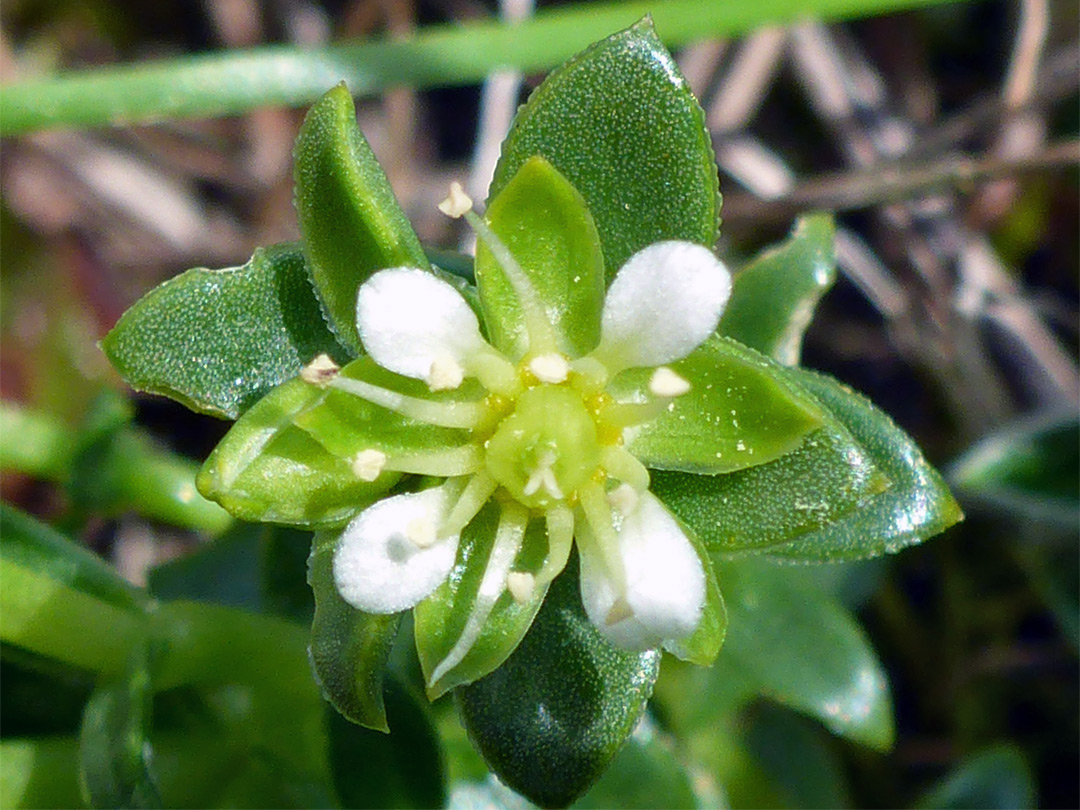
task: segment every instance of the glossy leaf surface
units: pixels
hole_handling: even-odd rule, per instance
[[[853,512],[887,487],[889,481],[876,468],[867,454],[842,426],[834,422],[807,435],[800,447],[769,463],[719,476],[706,476],[660,471],[652,472],[651,490],[684,522],[691,527],[710,551],[748,551],[768,548],[825,527]]]
[[[508,248],[531,282],[561,342],[561,350],[573,357],[581,356],[594,349],[599,340],[601,311],[604,294],[604,261],[596,226],[581,195],[552,165],[538,155],[527,160],[491,203],[485,215],[490,227]],[[525,321],[518,297],[500,266],[481,240],[477,245],[476,275],[490,341],[511,359],[524,355],[528,345]]]
[[[400,208],[382,170],[357,125],[353,100],[343,83],[327,92],[309,111],[296,141],[294,170],[296,207],[311,278],[333,333],[356,355],[363,350],[356,327],[357,288],[376,270],[402,266],[429,268],[428,261],[413,230]]]
[[[157,287],[131,307],[102,341],[102,349],[119,372],[134,388],[170,397],[194,410],[233,420],[273,387],[297,375],[301,367],[321,352],[343,360],[344,351],[327,328],[313,292],[299,244],[283,244],[257,250],[245,266],[222,270],[192,269]]]
[[[882,751],[891,747],[894,733],[891,703],[885,673],[855,619],[830,597],[798,581],[799,569],[784,569],[763,560],[725,561],[716,566],[728,609],[730,626],[721,657],[732,662],[763,695],[821,720],[833,732]]]
[[[669,366],[692,385],[690,392],[675,398],[660,416],[627,432],[626,447],[649,468],[709,474],[725,473],[766,463],[797,449],[808,432],[821,426],[827,416],[817,402],[798,387],[790,383],[785,373],[771,361],[731,340],[713,336],[684,359]],[[607,388],[617,401],[646,401],[651,369],[632,369],[617,376]]]
[[[91,807],[149,808],[163,806],[151,771],[153,752],[150,742],[152,693],[146,645],[137,645],[133,651],[128,668],[117,676],[105,679],[91,696],[85,708],[79,742],[80,780],[85,798]]]
[[[835,283],[836,269],[834,241],[835,227],[831,214],[815,214],[799,218],[789,239],[763,252],[735,275],[731,295],[718,327],[719,332],[763,353],[783,365],[798,365],[803,336],[819,299]]]
[[[490,502],[462,533],[455,564],[446,580],[414,610],[417,650],[430,698],[434,699],[454,687],[473,682],[491,672],[509,656],[525,634],[539,609],[547,589],[539,588],[525,603],[518,603],[507,590],[503,592],[494,605],[478,636],[460,662],[435,681],[431,681],[434,671],[454,649],[462,635],[476,606],[483,579],[494,550],[500,511],[496,503]],[[536,572],[543,562],[547,547],[547,538],[543,521],[533,520],[527,530],[512,570]]]
[[[431,808],[444,806],[446,799],[441,747],[424,700],[395,679],[388,679],[386,701],[389,723],[394,731],[388,735],[354,725],[330,709],[327,714],[332,779],[342,807],[355,808]]]
[[[368,728],[384,732],[389,731],[383,695],[383,673],[400,623],[400,614],[375,615],[362,612],[343,601],[335,585],[333,575],[333,555],[339,535],[335,532],[321,532],[316,534],[309,563],[309,581],[315,596],[315,614],[311,629],[309,653],[315,675],[327,700],[347,719]]]
[[[829,377],[800,369],[791,369],[796,379],[813,394],[844,424],[877,466],[892,482],[892,486],[852,514],[815,532],[769,550],[770,554],[796,560],[823,561],[866,558],[897,551],[939,533],[962,519],[963,515],[941,477],[925,459],[913,440],[894,424],[890,418],[861,395]]]
[[[599,231],[608,280],[633,253],[654,242],[679,238],[712,247],[717,235],[719,202],[717,171],[703,112],[647,19],[590,47],[552,72],[518,113],[502,151],[491,188],[493,200],[526,162],[537,153],[551,163],[583,196]]]
[[[348,461],[332,454],[307,433],[291,423],[298,414],[321,399],[325,392],[297,378],[281,385],[261,400],[234,425],[207,459],[197,479],[200,492],[219,503],[234,516],[253,522],[270,522],[307,528],[339,525],[384,493],[397,479],[397,473],[385,473],[373,482],[362,481],[354,473]]]
[[[574,562],[555,580],[528,634],[505,663],[485,678],[457,691],[464,725],[491,769],[508,785],[543,807],[565,806],[582,794],[606,767],[637,723],[658,673],[659,652],[632,653],[615,650],[589,622],[579,599],[577,566]]]

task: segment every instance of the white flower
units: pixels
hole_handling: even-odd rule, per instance
[[[513,283],[529,327],[529,350],[524,357],[506,357],[483,339],[476,314],[452,286],[424,270],[405,267],[377,271],[359,290],[357,311],[358,331],[371,358],[385,369],[425,382],[432,391],[455,391],[472,377],[497,398],[415,398],[338,375],[327,384],[426,423],[469,429],[470,444],[429,456],[397,457],[378,448],[363,452],[354,466],[361,476],[384,469],[430,474],[435,467],[448,478],[443,485],[426,491],[392,496],[363,511],[345,529],[334,556],[334,580],[344,600],[367,612],[388,613],[411,608],[437,588],[453,567],[460,532],[499,489],[503,515],[472,612],[456,647],[434,671],[433,680],[460,661],[478,637],[495,602],[507,590],[520,603],[537,597],[564,567],[573,538],[581,555],[581,593],[588,617],[614,645],[639,651],[688,637],[699,624],[706,600],[706,577],[701,559],[678,522],[648,490],[649,471],[623,447],[622,431],[655,417],[672,399],[689,391],[692,383],[664,366],[688,355],[714,332],[731,289],[729,273],[706,247],[678,241],[655,243],[630,258],[611,283],[602,308],[599,345],[583,357],[567,357],[552,349],[552,327],[524,273],[483,222],[466,213]],[[615,403],[602,390],[619,371],[637,367],[655,367],[643,402]],[[542,567],[515,571],[526,524],[536,517],[546,519],[550,551]]]

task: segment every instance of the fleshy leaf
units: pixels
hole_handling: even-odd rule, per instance
[[[828,595],[799,583],[800,570],[780,568],[763,560],[718,561],[717,571],[728,609],[730,625],[721,657],[735,664],[764,696],[818,718],[833,732],[881,751],[892,746],[894,732],[891,703],[885,673],[855,619]]]
[[[357,727],[330,710],[327,717],[331,774],[342,808],[444,807],[446,800],[441,745],[432,722],[426,702],[397,679],[389,678],[386,687],[387,708],[393,732],[388,735]]]
[[[844,424],[877,466],[892,482],[892,486],[846,517],[819,530],[768,550],[770,555],[803,562],[860,559],[896,552],[941,532],[963,518],[963,514],[941,477],[925,459],[913,440],[894,424],[890,418],[861,395],[829,377],[802,369],[791,369],[795,379],[815,396]]]
[[[153,751],[150,742],[152,692],[147,660],[148,652],[146,643],[138,643],[132,651],[128,667],[122,672],[104,679],[95,690],[86,705],[79,737],[79,758],[80,780],[84,798],[91,807],[151,808],[163,806],[151,770]]]
[[[577,564],[572,561],[562,575],[555,580],[528,634],[502,666],[484,678],[457,691],[462,718],[475,745],[500,780],[543,807],[563,807],[583,793],[604,770],[628,736],[643,711],[659,670],[659,652],[632,653],[619,651],[607,643],[586,617],[579,597]]]
[[[364,613],[347,604],[338,593],[333,576],[333,557],[339,535],[335,532],[320,532],[315,535],[309,565],[308,579],[315,596],[315,614],[312,626],[309,653],[315,675],[327,700],[347,719],[368,728],[385,732],[389,731],[383,697],[383,672],[398,629],[401,614],[377,615]]]
[[[375,270],[403,266],[429,268],[428,261],[408,220],[398,204],[384,174],[357,125],[353,101],[344,83],[327,92],[309,111],[299,133],[294,152],[295,195],[298,218],[311,277],[330,327],[342,343],[356,354],[363,352],[356,326],[357,289]]]
[[[431,453],[468,443],[470,433],[466,430],[436,427],[396,413],[359,397],[339,390],[327,389],[323,396],[297,414],[293,422],[308,433],[334,455],[347,459],[353,458],[363,450],[377,449],[391,456]],[[403,394],[437,402],[459,400],[476,390],[475,383],[468,382],[454,391],[432,393],[422,381],[410,379],[387,371],[377,365],[369,357],[361,357],[340,370],[343,378],[360,380]]]
[[[484,575],[494,548],[499,512],[497,504],[491,501],[462,532],[456,564],[444,583],[414,609],[414,629],[419,657],[430,699],[434,699],[452,688],[475,681],[491,672],[506,660],[527,632],[544,598],[547,588],[539,588],[525,603],[518,603],[508,590],[499,597],[479,634],[461,661],[432,682],[432,675],[458,642],[474,608]],[[521,549],[515,559],[513,570],[536,573],[543,561],[548,547],[544,522],[534,520],[526,530]]]
[[[249,262],[241,267],[221,270],[192,269],[157,287],[131,307],[102,341],[102,349],[126,381],[137,389],[168,396],[197,411],[233,420],[272,388],[297,374],[316,354],[327,353],[340,360],[347,356],[322,319],[299,244],[282,244],[256,250]]]
[[[719,203],[717,169],[703,113],[674,62],[647,19],[590,47],[551,73],[519,111],[504,146],[491,188],[491,199],[496,198],[523,165],[534,155],[542,155],[582,194],[599,231],[608,279],[639,249],[659,241],[681,239],[712,247],[717,235]]]
[[[340,524],[387,491],[399,477],[396,473],[384,472],[373,482],[362,481],[354,472],[349,461],[332,454],[292,421],[301,411],[319,401],[325,392],[296,378],[278,387],[249,410],[230,430],[207,459],[197,479],[198,491],[219,503],[234,516],[253,522],[270,522],[306,528],[326,527]]]
[[[491,202],[485,218],[527,274],[561,342],[561,348],[572,356],[582,356],[595,347],[599,338],[600,315],[604,294],[604,261],[596,226],[581,195],[552,165],[539,155],[529,159]],[[492,255],[480,241],[477,247],[475,270],[490,341],[510,358],[520,358],[528,347],[524,317],[515,291]]]
[[[963,494],[988,507],[1075,529],[1080,506],[1080,427],[1075,414],[1055,414],[1021,421],[984,438],[964,453],[949,469],[949,478]]]
[[[821,406],[788,378],[784,371],[766,358],[730,339],[713,336],[688,356],[670,367],[692,385],[689,392],[676,397],[659,417],[627,432],[627,448],[649,468],[708,474],[726,473],[766,463],[797,449],[807,433],[821,426],[827,417]],[[607,390],[619,401],[646,401],[652,369],[633,369],[616,376]]]
[[[976,807],[988,810],[1003,810],[1038,806],[1036,799],[1036,787],[1031,770],[1021,750],[1014,744],[1003,743],[987,747],[962,759],[952,771],[917,801],[914,807],[920,810],[950,810]]]
[[[719,325],[719,332],[757,350],[783,365],[798,365],[804,334],[819,299],[835,283],[836,271],[834,240],[835,226],[830,214],[814,214],[799,218],[788,240],[763,252],[735,275],[732,293]]]
[[[879,472],[868,455],[841,424],[832,422],[808,434],[799,448],[771,462],[724,475],[709,476],[659,471],[652,472],[651,490],[693,530],[710,551],[751,551],[772,547],[823,528],[852,513],[888,487],[890,481]]]

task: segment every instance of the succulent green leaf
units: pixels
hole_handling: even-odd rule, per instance
[[[988,507],[1075,529],[1080,508],[1080,425],[1075,414],[1054,414],[1013,424],[981,440],[954,462],[948,473],[951,481],[965,495]]]
[[[396,473],[385,472],[372,482],[361,481],[354,473],[348,460],[332,454],[292,421],[299,413],[321,400],[325,392],[296,378],[276,388],[241,417],[209,456],[197,478],[198,490],[237,517],[251,522],[272,522],[304,528],[328,527],[341,524],[387,491],[399,477]]]
[[[835,281],[836,267],[834,241],[835,225],[830,214],[813,214],[799,218],[788,240],[763,252],[734,276],[731,295],[720,322],[718,331],[770,357],[781,365],[798,365],[804,335],[819,300]]]
[[[1022,752],[1015,744],[1005,743],[987,747],[962,759],[953,770],[918,801],[914,806],[920,810],[957,810],[976,807],[988,810],[1003,810],[1038,806],[1034,778]]]
[[[3,718],[3,733],[5,737],[74,734],[79,728],[84,707],[95,685],[93,675],[81,669],[67,665],[10,644],[1,644],[0,649],[0,681],[4,682],[0,694],[0,714]],[[5,805],[10,801],[5,792]]]
[[[605,769],[637,723],[658,674],[659,652],[631,653],[614,649],[589,622],[580,601],[577,564],[573,561],[553,584],[529,632],[502,666],[484,678],[457,690],[463,723],[493,772],[505,783],[542,807],[564,807],[585,791]]]
[[[717,235],[719,202],[717,170],[704,115],[673,60],[656,35],[648,18],[594,45],[552,72],[518,113],[504,146],[491,188],[491,199],[495,199],[529,158],[540,154],[582,194],[599,232],[608,280],[637,251],[657,241],[679,239],[712,247]]]
[[[116,676],[106,677],[98,686],[86,704],[79,739],[79,756],[80,781],[85,801],[92,807],[154,808],[163,806],[151,769],[153,752],[149,737],[152,725],[151,703],[153,694],[148,663],[148,645],[144,642],[134,646],[128,667]]]
[[[342,343],[356,355],[363,349],[356,326],[357,289],[372,273],[380,269],[405,266],[429,269],[429,263],[414,231],[397,202],[384,173],[358,127],[352,97],[343,83],[328,91],[309,111],[298,135],[294,152],[295,201],[310,275],[330,328]]]
[[[725,475],[709,476],[660,471],[652,472],[651,489],[696,534],[710,551],[742,552],[769,548],[821,529],[854,512],[889,486],[889,480],[877,470],[869,456],[840,423],[831,422],[807,435],[800,447],[774,461]]]
[[[135,388],[170,397],[199,412],[233,420],[275,386],[292,377],[317,354],[327,353],[341,361],[347,355],[324,324],[299,244],[282,244],[256,250],[246,265],[222,270],[192,269],[160,285],[134,304],[102,341],[102,349],[125,380]]]
[[[963,514],[940,475],[924,458],[916,444],[882,412],[861,395],[829,377],[802,369],[791,369],[795,379],[816,397],[843,423],[876,465],[892,482],[892,486],[849,515],[814,532],[769,549],[768,553],[782,558],[809,562],[860,559],[898,551],[943,531],[963,518]]]
[[[891,703],[885,672],[854,618],[829,596],[799,581],[800,569],[781,568],[764,560],[717,561],[717,571],[730,616],[730,626],[721,656],[738,666],[763,695],[821,720],[834,733],[879,750],[886,750],[892,746],[894,732]]]
[[[390,678],[386,686],[387,713],[394,732],[388,735],[356,726],[333,711],[327,713],[330,767],[333,783],[343,808],[427,808],[444,807],[446,800],[442,749],[428,710],[422,698],[396,679]]]
[[[684,526],[684,530],[700,559],[705,572],[706,584],[706,599],[701,620],[693,633],[688,637],[679,641],[668,642],[663,646],[666,650],[679,658],[701,666],[708,666],[713,663],[722,646],[727,627],[727,615],[724,603],[710,559],[704,545],[695,534]]]
[[[82,802],[77,773],[77,740],[69,735],[50,735],[19,737],[5,735],[0,741],[0,788],[6,808],[78,807]]]
[[[537,588],[531,598],[521,604],[507,591],[502,593],[465,656],[436,681],[431,680],[435,670],[451,652],[461,638],[478,599],[482,581],[494,548],[500,510],[496,503],[490,501],[462,533],[456,562],[446,581],[414,609],[414,629],[419,657],[429,696],[433,700],[451,689],[480,679],[500,666],[513,651],[528,630],[544,598],[547,588]],[[527,527],[521,548],[513,564],[513,570],[535,573],[543,563],[548,548],[544,521],[534,520]]]
[[[315,618],[311,625],[311,645],[308,649],[315,675],[326,699],[348,720],[377,731],[389,731],[383,699],[383,672],[401,620],[401,613],[379,616],[358,610],[341,598],[334,581],[334,553],[340,534],[336,532],[316,532],[308,565],[308,581],[315,596]]]
[[[470,436],[467,430],[436,427],[399,414],[344,391],[328,389],[294,416],[293,423],[304,430],[332,454],[343,459],[352,459],[363,450],[376,448],[391,456],[415,456],[458,447],[469,442]],[[341,377],[360,380],[410,396],[438,402],[459,400],[471,393],[479,393],[478,386],[472,381],[451,392],[431,392],[424,382],[404,377],[385,370],[365,356],[350,363],[341,370]]]
[[[545,158],[536,155],[526,161],[490,204],[485,216],[491,228],[506,245],[528,277],[562,344],[560,348],[572,357],[581,356],[594,349],[599,340],[601,311],[604,297],[604,261],[597,229],[582,196]],[[489,338],[495,347],[513,359],[525,355],[528,343],[524,314],[511,283],[490,251],[479,241],[475,267]]]
[[[630,432],[625,446],[649,468],[715,475],[767,463],[798,448],[808,432],[820,427],[828,416],[819,404],[788,377],[775,363],[732,340],[714,335],[688,356],[670,367],[691,384],[691,391],[674,399],[659,416]],[[652,369],[632,369],[615,377],[608,389],[617,401],[644,401],[649,398],[648,384]]]
[[[83,546],[76,544],[49,526],[6,504],[0,504],[0,531],[3,537],[3,559],[46,576],[53,580],[108,604],[134,614],[141,613],[148,603],[146,594],[123,579],[117,571]]]

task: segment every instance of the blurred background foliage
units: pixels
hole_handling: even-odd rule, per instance
[[[725,196],[720,253],[734,264],[783,235],[798,212],[837,210],[839,282],[823,301],[807,336],[804,365],[828,371],[866,393],[919,441],[931,460],[947,470],[969,518],[940,538],[887,560],[777,572],[778,588],[823,588],[858,616],[887,671],[895,705],[896,744],[887,754],[859,747],[792,710],[798,700],[760,701],[729,655],[708,672],[666,661],[650,715],[581,806],[888,807],[1074,807],[1078,806],[1078,374],[1078,7],[1073,0],[951,3],[886,15],[884,3],[850,3],[855,22],[805,22],[757,27],[736,38],[706,37],[675,52],[708,116]],[[290,150],[303,113],[278,106],[227,117],[81,131],[58,129],[5,139],[0,157],[0,298],[3,500],[76,538],[159,598],[199,598],[306,622],[312,608],[303,575],[308,539],[299,533],[238,526],[184,485],[227,426],[163,399],[126,393],[95,344],[138,295],[188,267],[241,265],[257,246],[296,238]],[[425,26],[541,13],[561,4],[506,0],[224,0],[136,3],[108,0],[7,0],[0,12],[0,73],[6,83],[64,70],[279,43],[307,48],[375,34],[406,38]],[[510,114],[541,76],[498,69],[479,85],[449,76],[445,87],[387,89],[358,104],[360,124],[425,245],[467,248],[467,236],[435,209],[450,180],[468,177],[472,195],[482,199]],[[387,699],[404,732],[384,739],[329,718],[337,798],[352,806],[513,806],[523,801],[488,779],[446,700],[432,708],[442,753],[411,692],[410,656],[399,650],[399,678]],[[86,676],[6,644],[2,650],[2,734],[8,769],[40,738],[35,756],[72,764],[75,733],[93,684]],[[333,799],[302,780],[259,780],[283,769],[267,729],[263,742],[246,747],[252,778],[232,785],[232,804],[319,805]],[[153,702],[164,726],[209,734],[189,695],[167,693]],[[36,796],[59,807],[76,796],[73,772]],[[240,715],[258,704],[224,692],[212,699]],[[115,720],[100,689],[88,708]],[[165,740],[157,743],[159,761],[182,761]],[[19,529],[5,512],[4,536]]]

